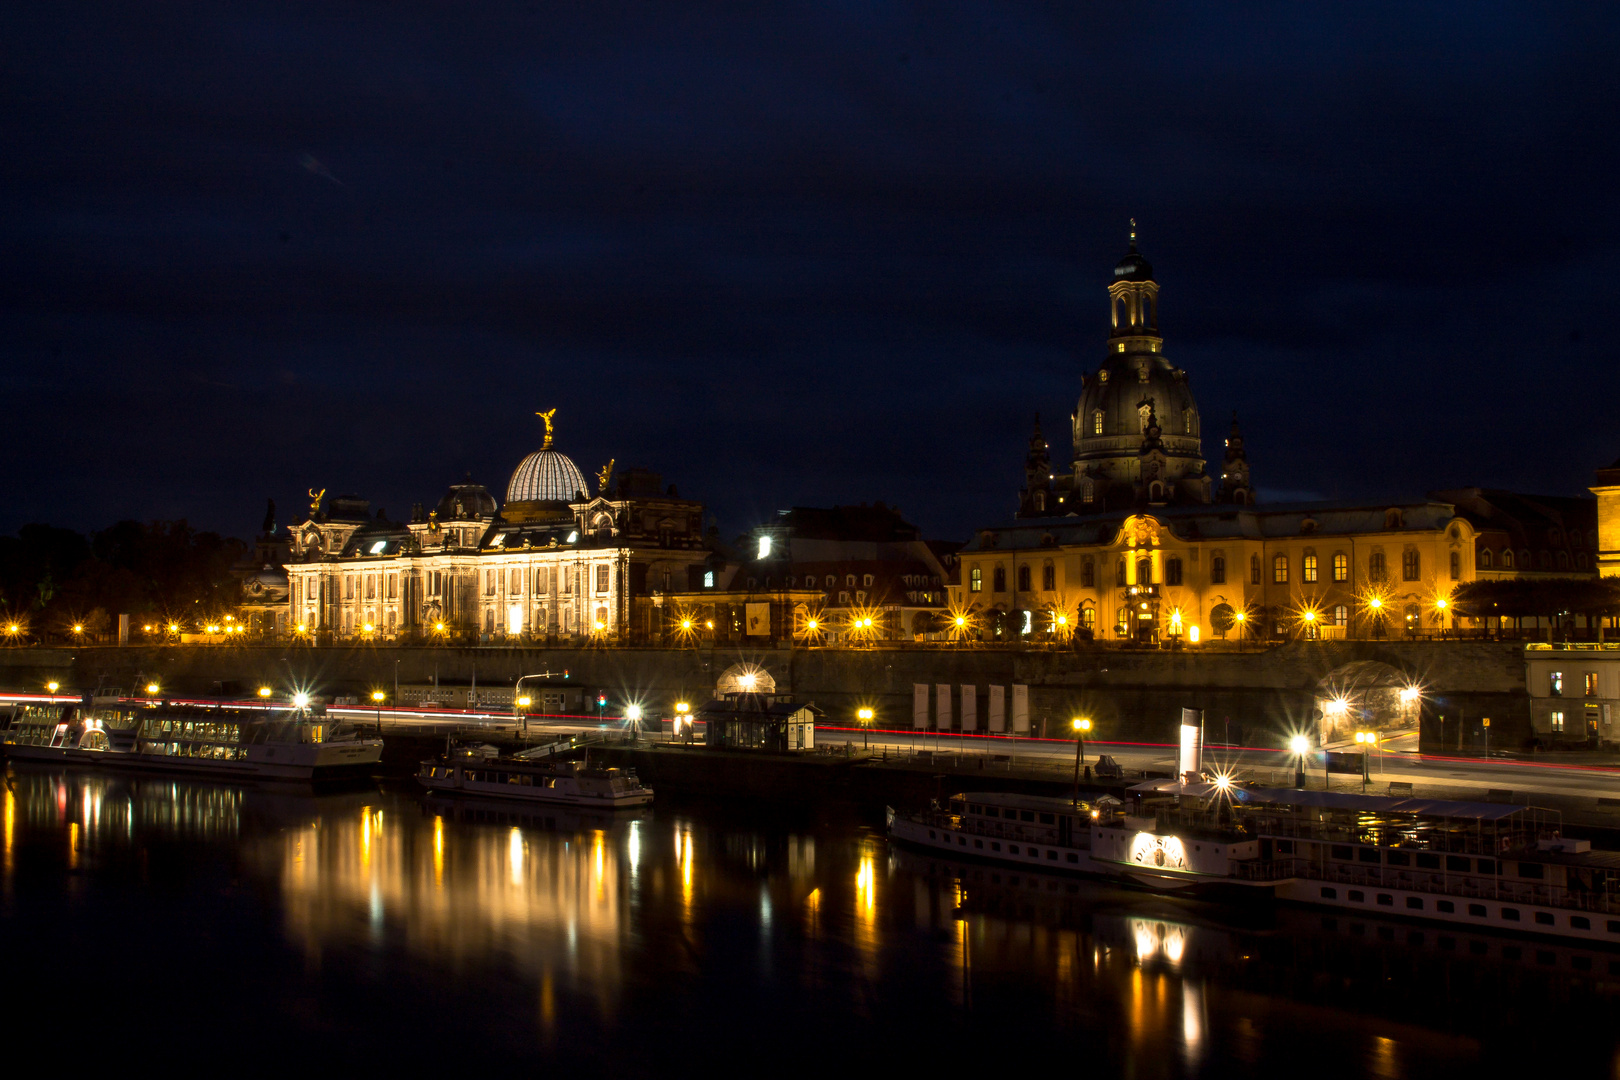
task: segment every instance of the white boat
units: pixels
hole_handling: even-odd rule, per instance
[[[1095,805],[1068,800],[993,793],[965,793],[917,815],[889,812],[889,834],[897,841],[1009,865],[1109,877],[1157,890],[1239,895],[1500,931],[1505,930],[1620,945],[1620,852],[1592,852],[1587,842],[1563,837],[1558,813],[1527,806],[1279,789],[1244,788],[1227,783],[1165,781],[1141,784],[1129,791],[1130,804]]]
[[[317,781],[348,776],[369,776],[381,758],[382,740],[361,737],[352,725],[291,707],[263,707],[130,702],[89,706],[59,703],[19,705],[0,737],[7,756],[13,760],[79,764],[168,773],[284,780]]]
[[[653,801],[653,789],[642,785],[634,770],[594,767],[575,761],[537,761],[498,756],[493,747],[463,747],[443,757],[422,761],[416,779],[432,793],[469,795],[534,804],[549,804],[601,809],[615,809],[645,806]]]

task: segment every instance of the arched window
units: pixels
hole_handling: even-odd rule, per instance
[[[1416,581],[1420,580],[1421,561],[1419,552],[1414,549],[1409,549],[1403,552],[1402,562],[1403,570],[1403,581]]]
[[[1479,552],[1479,564],[1481,568],[1487,569],[1492,568],[1494,561],[1493,553],[1488,549],[1481,549]]]
[[[1092,558],[1088,557],[1082,562],[1081,571],[1081,581],[1082,587],[1091,588],[1095,586],[1095,565]]]
[[[1568,552],[1560,549],[1556,554],[1556,561],[1558,569],[1564,570],[1569,568],[1569,561]]]
[[[1273,560],[1273,584],[1286,584],[1289,579],[1289,563],[1285,554],[1277,554]]]
[[[1092,434],[1099,436],[1103,434],[1104,424],[1104,414],[1102,410],[1097,410],[1093,412],[1092,425]]]
[[[1000,593],[1006,591],[1006,581],[1005,568],[998,565],[993,569],[993,592]],[[850,583],[853,584],[852,577]]]
[[[1055,591],[1055,568],[1053,564],[1049,562],[1043,565],[1042,570],[1042,591]]]
[[[1126,584],[1126,561],[1122,558],[1116,562],[1116,585],[1123,586]]]
[[[1347,606],[1343,605],[1336,605],[1333,610],[1333,625],[1343,627],[1348,625],[1349,615]]]
[[[1044,492],[1036,492],[1034,498],[1034,505],[1036,510],[1040,512],[1044,512],[1046,508],[1046,497]]]
[[[1256,585],[1261,584],[1261,562],[1260,557],[1257,553],[1251,555],[1250,566],[1250,570],[1251,584]]]
[[[1161,483],[1155,481],[1150,484],[1150,502],[1160,502],[1164,501],[1164,489]]]
[[[1193,410],[1189,407],[1183,408],[1183,434],[1190,435],[1193,433]]]
[[[1171,557],[1165,562],[1165,581],[1166,585],[1178,586],[1182,584],[1183,571],[1182,560],[1178,557]]]
[[[1083,502],[1088,503],[1093,502],[1095,489],[1094,482],[1088,477],[1081,480],[1081,494]]]
[[[1152,565],[1151,560],[1144,558],[1138,560],[1136,564],[1136,583],[1140,585],[1152,584]]]
[[[1318,577],[1317,556],[1313,553],[1306,553],[1302,560],[1302,581],[1306,583],[1317,583]]]
[[[1080,622],[1085,631],[1089,633],[1094,633],[1096,622],[1096,610],[1094,606],[1088,604],[1080,609]]]
[[[1368,570],[1368,576],[1371,581],[1378,582],[1385,580],[1387,572],[1385,558],[1382,552],[1374,552],[1369,555]]]
[[[970,569],[970,591],[976,593],[982,591],[982,569],[977,566]]]
[[[1514,552],[1510,549],[1504,549],[1501,556],[1501,564],[1504,569],[1512,569],[1514,566]]]
[[[1460,577],[1460,552],[1454,550],[1449,553],[1449,573],[1451,580],[1458,580]]]
[[[1214,555],[1211,560],[1211,564],[1210,579],[1212,584],[1221,584],[1225,582],[1226,568],[1225,563],[1225,559],[1223,555]]]
[[[1031,590],[1031,571],[1028,565],[1017,567],[1017,586],[1019,591],[1027,592]]]

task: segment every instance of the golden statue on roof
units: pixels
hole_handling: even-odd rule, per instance
[[[599,495],[606,496],[613,476],[616,459],[610,459],[606,466],[599,470],[597,477],[599,488]]]
[[[326,492],[324,488],[317,492],[311,487],[307,492],[311,499],[310,510],[310,514],[312,518],[318,515],[320,511],[320,506]]]
[[[546,429],[544,443],[542,449],[547,450],[551,449],[553,442],[553,418],[558,409],[554,408],[548,411],[535,413],[544,421]]]

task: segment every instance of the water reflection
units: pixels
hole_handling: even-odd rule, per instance
[[[1323,1058],[1320,1032],[1334,1033],[1325,1071],[1409,1077],[1495,1058],[1494,1044],[1536,1030],[1501,1014],[1501,1001],[1536,1000],[1591,1036],[1590,1059],[1611,1061],[1616,1048],[1599,1021],[1616,1003],[1620,955],[1292,909],[1248,914],[1071,879],[946,861],[895,849],[859,820],[812,826],[664,807],[632,820],[537,813],[515,819],[496,807],[418,800],[412,791],[373,790],[323,799],[234,786],[13,770],[1,803],[6,896],[57,868],[86,905],[125,877],[144,883],[151,850],[189,852],[199,867],[226,861],[253,889],[204,893],[207,903],[187,905],[185,932],[238,939],[257,924],[267,955],[288,954],[297,979],[288,1000],[361,972],[380,1016],[411,1013],[426,993],[439,1010],[468,995],[461,1023],[488,1023],[485,1037],[560,1048],[584,1030],[645,1052],[688,1044],[696,1027],[769,1034],[788,1018],[815,1037],[806,1057],[857,1036],[882,1046],[903,1032],[908,1049],[1003,1052],[1010,1031],[1027,1054],[1082,1048],[1093,1065],[1140,1077],[1207,1074],[1227,1065],[1258,1069]],[[294,1011],[281,1024],[310,1023]],[[202,990],[193,1012],[210,1007]]]

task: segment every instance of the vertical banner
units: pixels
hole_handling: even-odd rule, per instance
[[[943,731],[948,731],[952,729],[952,688],[950,684],[936,684],[936,730]]]
[[[929,684],[914,684],[914,698],[913,711],[914,729],[923,730],[928,726],[929,710]]]
[[[1195,778],[1201,771],[1202,732],[1202,713],[1198,710],[1183,708],[1182,713],[1182,723],[1180,729],[1180,749],[1177,774],[1178,779],[1186,780],[1191,773]]]
[[[965,684],[960,687],[961,702],[960,707],[961,730],[965,732],[977,731],[977,715],[976,686]]]
[[[988,688],[987,713],[988,730],[993,733],[1001,733],[1005,731],[1005,687],[991,684]]]
[[[1016,734],[1029,734],[1030,728],[1028,702],[1028,684],[1012,684],[1012,731]]]

